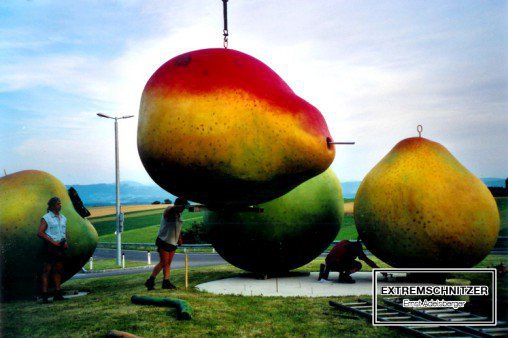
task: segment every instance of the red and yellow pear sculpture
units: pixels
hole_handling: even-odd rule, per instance
[[[205,49],[182,54],[168,61],[155,72],[146,84],[141,99],[138,130],[138,149],[141,160],[152,179],[163,188],[175,195],[210,205],[249,205],[264,202],[281,196],[308,179],[326,170],[334,159],[335,152],[325,120],[316,108],[295,94],[287,84],[272,70],[262,62],[246,54],[231,49]]]
[[[415,267],[426,268],[471,267],[478,263],[488,255],[495,244],[498,235],[500,219],[495,200],[483,182],[466,169],[447,149],[440,144],[421,137],[402,139],[365,177],[356,195],[354,213],[357,229],[367,248],[379,258],[394,267]]]

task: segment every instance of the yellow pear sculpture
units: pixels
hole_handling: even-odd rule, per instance
[[[440,144],[421,137],[402,139],[365,177],[356,195],[354,215],[358,233],[368,249],[379,258],[394,267],[421,267],[432,268],[455,267],[472,267],[484,259],[494,246],[498,235],[500,219],[495,200],[483,182],[466,169],[447,149]]]

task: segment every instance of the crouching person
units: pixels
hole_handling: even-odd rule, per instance
[[[321,264],[319,276],[318,280],[324,279],[328,279],[329,273],[331,271],[339,271],[339,276],[338,283],[355,283],[355,281],[350,275],[361,270],[362,266],[361,262],[357,261],[356,258],[358,258],[366,263],[373,268],[379,268],[372,260],[367,257],[363,251],[361,241],[352,242],[347,240],[343,240],[336,244],[329,253],[325,259],[325,264]]]

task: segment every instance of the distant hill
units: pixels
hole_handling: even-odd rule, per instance
[[[481,180],[489,187],[505,187],[505,179],[503,178],[482,178]]]
[[[121,204],[149,204],[155,201],[159,201],[162,203],[167,198],[173,201],[177,198],[156,185],[146,185],[132,181],[122,181],[120,185]],[[83,202],[87,206],[92,206],[115,205],[116,191],[114,182],[109,184],[72,185],[78,192]],[[360,181],[341,182],[344,198],[354,198],[361,183]],[[505,178],[483,178],[481,179],[488,187],[504,187],[505,183]],[[66,187],[69,188],[71,184]]]
[[[146,185],[132,181],[122,181],[120,184],[120,200],[121,204],[150,204],[155,201],[159,201],[163,203],[164,199],[169,199],[174,202],[176,198],[174,195],[170,194],[158,186],[154,185]],[[73,186],[77,191],[85,206],[97,206],[114,205],[116,200],[116,186],[113,182],[106,184],[74,185],[67,185],[67,188]]]
[[[341,182],[343,197],[346,198],[354,198],[359,187],[361,183],[361,181],[352,181],[348,182]]]

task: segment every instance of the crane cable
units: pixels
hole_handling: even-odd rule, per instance
[[[223,44],[225,49],[229,48],[228,47],[228,37],[229,33],[228,32],[227,13],[227,4],[228,0],[222,0],[223,4],[223,8],[224,26],[223,33],[224,39]]]

